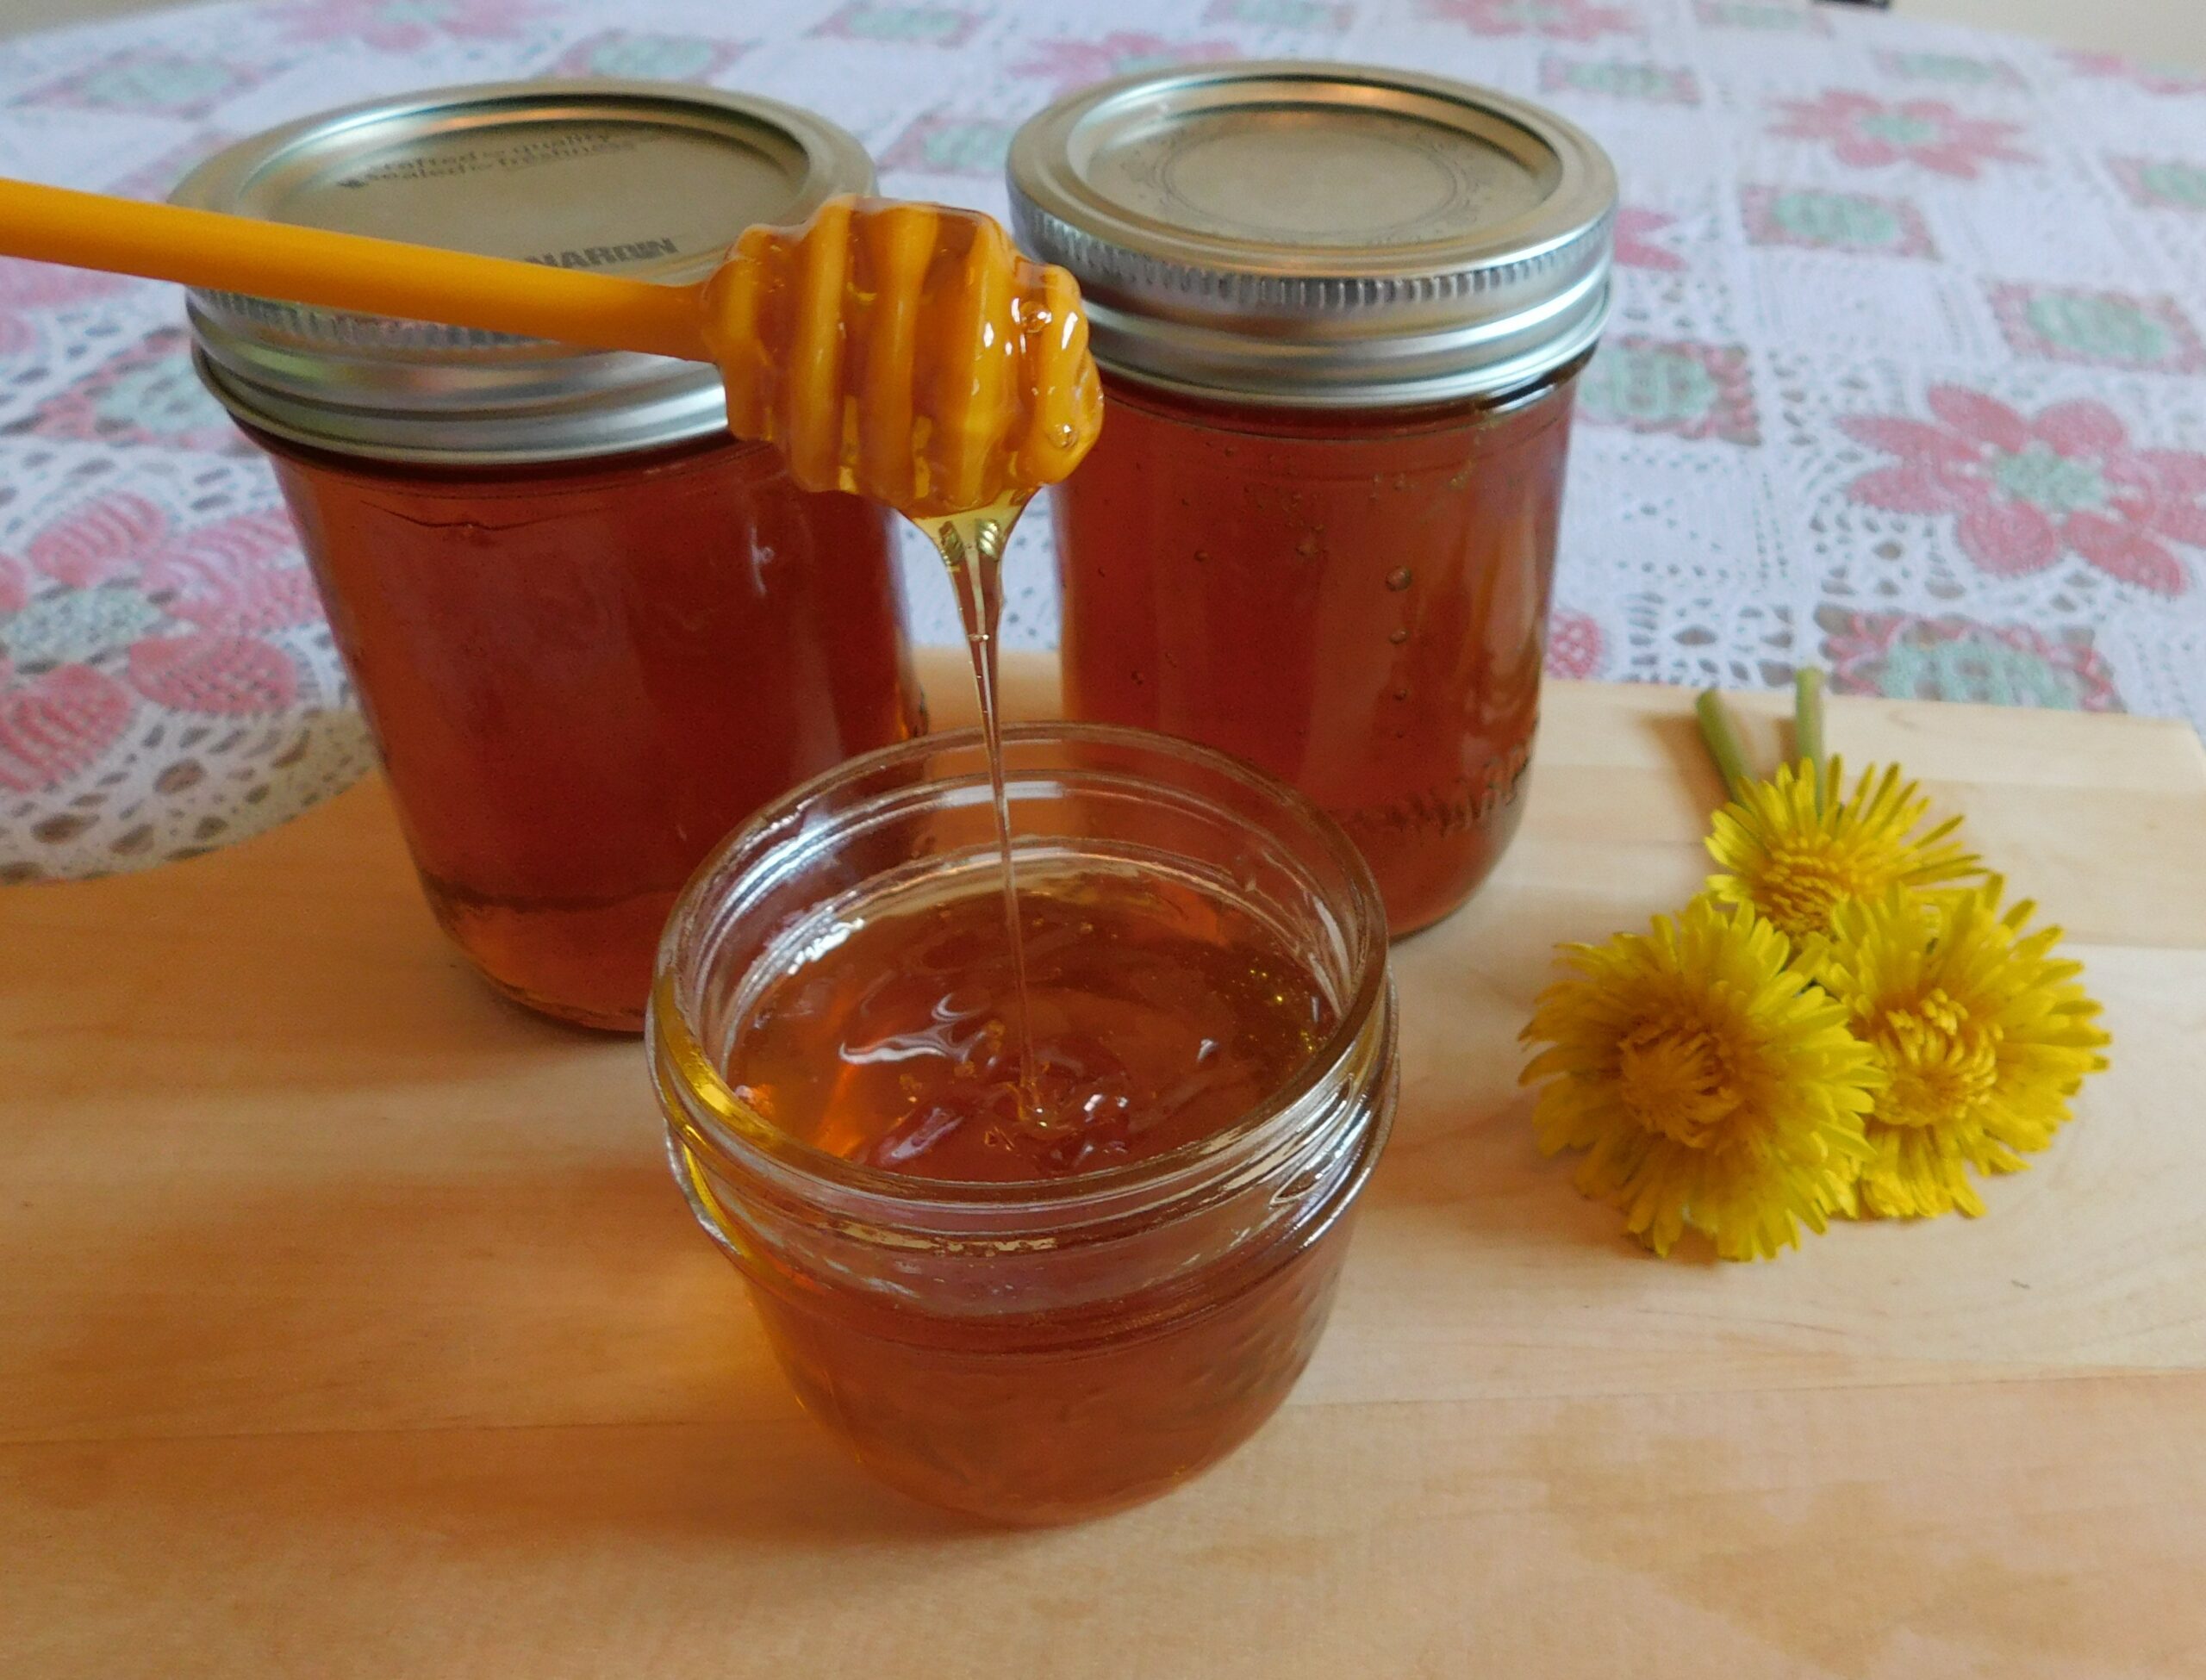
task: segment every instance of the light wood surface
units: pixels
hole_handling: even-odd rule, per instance
[[[1399,948],[1405,1089],[1326,1342],[1283,1414],[1220,1470],[1163,1502],[1089,1527],[1029,1535],[975,1530],[875,1489],[795,1409],[730,1271],[695,1229],[669,1180],[636,1045],[547,1026],[490,999],[437,939],[374,781],[240,848],[143,875],[0,892],[0,1672],[13,1677],[1154,1677],[2184,1676],[2206,1672],[2206,757],[2180,725],[2024,712],[1836,702],[1832,740],[1853,759],[1897,756],[1968,813],[1974,840],[2068,926],[2117,1042],[2077,1122],[2028,1174],[1991,1186],[1987,1219],[1845,1229],[1767,1266],[1648,1260],[1531,1147],[1514,1042],[1556,939],[1598,936],[1681,899],[1705,869],[1695,838],[1716,794],[1679,691],[1559,686],[1550,693],[1525,830],[1498,880],[1464,914]],[[1049,674],[1028,666],[1013,685],[1031,710]]]

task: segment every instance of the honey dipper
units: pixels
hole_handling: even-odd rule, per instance
[[[1069,474],[1100,429],[1101,399],[1076,286],[1066,271],[1022,258],[994,221],[969,210],[870,199],[831,199],[803,227],[749,228],[713,277],[693,285],[670,285],[0,179],[0,253],[353,312],[713,363],[723,370],[732,432],[780,444],[800,486],[862,493],[919,519],[1016,502]]]

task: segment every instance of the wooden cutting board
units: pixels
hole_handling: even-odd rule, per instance
[[[1035,1534],[975,1530],[875,1489],[795,1409],[731,1273],[675,1195],[635,1044],[564,1032],[495,1002],[439,942],[376,781],[237,849],[143,875],[0,893],[0,1672],[11,1677],[442,1677],[1015,1676],[1141,1677],[2195,1676],[2206,1672],[2206,754],[2179,724],[1941,706],[1836,703],[1832,740],[1854,760],[1897,756],[1967,817],[1979,848],[2068,928],[2117,1042],[2076,1123],[1976,1222],[1847,1228],[1766,1266],[1646,1258],[1531,1145],[1514,1040],[1558,939],[1599,936],[1683,899],[1706,869],[1696,840],[1717,794],[1680,691],[1557,685],[1549,698],[1525,828],[1499,878],[1467,912],[1399,949],[1406,1076],[1398,1130],[1372,1187],[1330,1335],[1288,1407],[1245,1450],[1175,1497],[1090,1527]],[[1050,675],[1028,666],[1013,686],[1033,710]]]

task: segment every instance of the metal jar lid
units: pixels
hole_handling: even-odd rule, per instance
[[[1235,63],[1123,78],[1073,94],[1027,121],[1013,140],[1008,169],[1014,229],[1031,254],[1070,269],[1087,296],[1094,353],[1110,371],[1170,389],[1312,408],[1407,404],[1496,395],[1525,385],[1591,349],[1605,319],[1617,180],[1607,155],[1577,126],[1529,102],[1439,77],[1344,64],[1283,60]]]
[[[597,79],[462,86],[367,103],[274,128],[227,148],[196,168],[171,196],[177,204],[681,284],[704,277],[747,225],[801,220],[831,195],[869,190],[873,165],[857,139],[823,118],[770,99],[664,84]],[[241,420],[279,437],[346,454],[452,466],[519,464],[606,455],[705,436],[726,426],[722,384],[712,366],[196,289],[187,300],[200,370],[215,395]]]

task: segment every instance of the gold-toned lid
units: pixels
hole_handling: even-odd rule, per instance
[[[1617,181],[1607,155],[1584,132],[1549,110],[1495,91],[1416,72],[1341,64],[1287,60],[1230,63],[1128,78],[1072,94],[1027,121],[1014,138],[1008,168],[1015,230],[1032,254],[1070,269],[1087,297],[1096,358],[1112,371],[1172,389],[1302,406],[1388,405],[1497,394],[1524,384],[1590,349],[1605,320]]]
[[[801,109],[749,95],[649,82],[591,80],[461,86],[373,102],[302,120],[246,140],[201,164],[171,196],[178,204],[677,284],[703,278],[748,225],[801,221],[832,195],[870,190],[873,165],[858,141],[838,126]],[[720,430],[726,416],[718,371],[704,364],[570,347],[428,323],[352,314],[224,293],[192,291],[187,302],[202,374],[239,419],[277,435],[345,453],[463,466],[570,458],[656,446]]]

